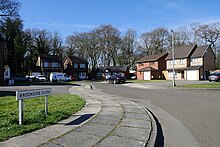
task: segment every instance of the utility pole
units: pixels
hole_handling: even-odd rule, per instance
[[[177,86],[176,85],[175,80],[175,76],[174,63],[175,59],[174,54],[174,32],[175,31],[171,30],[172,34],[172,61],[173,75],[173,87]]]

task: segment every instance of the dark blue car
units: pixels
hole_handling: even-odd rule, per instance
[[[120,83],[125,83],[126,82],[126,78],[124,76],[118,75],[114,75],[110,76],[107,80],[107,83],[111,84],[109,83],[113,84]]]

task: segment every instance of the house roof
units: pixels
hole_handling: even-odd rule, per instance
[[[175,59],[181,58],[185,58],[189,57],[192,52],[197,46],[198,45],[193,44],[195,45],[187,45],[174,48],[174,55]],[[173,59],[172,58],[172,54],[169,54],[166,59],[167,60]]]
[[[158,60],[162,57],[166,55],[168,55],[168,53],[159,53],[161,54],[147,55],[143,57],[137,61],[136,62],[136,63],[143,62],[156,61]]]
[[[128,66],[108,66],[104,67],[98,67],[97,70],[99,70],[101,72],[106,72],[104,71],[109,70],[111,72],[126,72],[128,68]]]
[[[40,54],[40,56],[41,60],[45,60],[49,62],[60,62],[60,60],[58,56],[56,55]]]
[[[80,57],[73,56],[69,56],[69,59],[74,63],[81,63],[88,64],[88,62],[84,59]]]
[[[158,70],[150,66],[148,67],[142,68],[138,70],[140,72],[147,71]]]
[[[209,46],[210,45],[206,45],[202,46],[198,46],[191,56],[192,57],[203,57],[205,53]]]

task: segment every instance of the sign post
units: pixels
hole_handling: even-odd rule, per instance
[[[16,91],[16,100],[20,101],[19,102],[19,124],[22,125],[23,123],[23,105],[24,107],[23,101],[24,99],[37,98],[35,97],[45,96],[45,114],[48,115],[48,95],[52,94],[52,92],[51,88],[47,88],[45,89],[29,90],[20,91]]]

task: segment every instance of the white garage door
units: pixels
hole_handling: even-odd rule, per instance
[[[151,80],[151,71],[145,71],[144,74],[144,80]]]
[[[198,70],[188,70],[187,73],[187,80],[200,80],[198,78],[197,71]]]

